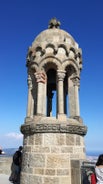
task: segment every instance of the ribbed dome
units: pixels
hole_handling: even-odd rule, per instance
[[[49,24],[48,29],[41,32],[35,39],[32,44],[32,46],[36,47],[35,46],[35,45],[37,46],[38,45],[43,46],[41,45],[52,44],[52,42],[55,46],[55,42],[57,46],[57,43],[66,44],[74,47],[78,47],[78,45],[73,38],[69,33],[61,29],[59,29],[60,23],[56,18],[54,18],[50,20]]]
[[[31,67],[37,66],[40,63],[45,60],[45,62],[47,62],[46,59],[47,57],[51,58],[49,57],[55,58],[60,61],[60,62],[63,63],[67,60],[72,60],[72,63],[76,65],[79,69],[83,66],[81,65],[82,63],[81,50],[78,45],[73,38],[69,33],[59,28],[60,22],[56,20],[58,19],[53,18],[55,19],[51,19],[49,23],[48,29],[45,30],[40,33],[35,39],[32,43],[31,47],[29,47],[27,58],[27,67],[29,63],[30,64],[34,66]],[[62,65],[61,63],[61,67],[62,67]],[[59,65],[58,68],[60,68]],[[53,58],[52,61],[53,63]],[[36,64],[37,62],[37,65]]]
[[[75,40],[73,38],[70,34],[63,30],[54,28],[53,29],[49,29],[45,30],[38,35],[35,39],[32,44],[32,46],[37,45],[41,45],[45,43],[45,44],[48,43],[54,44],[54,43],[58,44],[56,43],[62,43],[69,44],[73,46],[76,46]]]

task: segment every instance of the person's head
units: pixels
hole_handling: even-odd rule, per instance
[[[21,146],[19,146],[19,151],[22,151],[23,147]]]
[[[96,166],[103,165],[103,154],[102,154],[100,155],[99,156],[97,160],[96,165]]]

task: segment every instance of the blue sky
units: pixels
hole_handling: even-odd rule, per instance
[[[53,1],[46,0],[42,1],[26,0],[1,0],[0,3],[0,71],[0,139],[0,145],[4,148],[18,147],[22,142],[22,136],[20,133],[20,127],[24,122],[24,118],[26,117],[27,95],[27,70],[25,65],[26,59],[27,50],[37,35],[48,27],[48,23],[51,18],[56,17],[61,23],[61,29],[65,30],[71,34],[82,49],[83,55],[83,69],[81,73],[80,90],[79,97],[80,95],[80,108],[81,116],[84,120],[84,124],[88,126],[88,132],[85,139],[86,150],[95,150],[103,152],[103,117],[103,83],[102,79],[103,71],[103,0],[73,0],[75,1],[67,0],[51,0]]]

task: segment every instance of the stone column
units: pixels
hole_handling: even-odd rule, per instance
[[[43,85],[43,92],[44,90],[43,95],[44,93],[43,98],[43,115],[46,116],[46,104],[47,98],[46,100],[47,93],[46,95],[47,91],[47,79],[45,75],[45,79]]]
[[[70,117],[73,117],[80,116],[79,107],[79,96],[78,91],[79,81],[79,77],[77,76],[73,76],[75,77],[69,77],[68,80],[68,89],[69,103],[69,111]]]
[[[37,81],[38,85],[37,96],[37,115],[45,115],[46,113],[46,75],[42,72],[39,72],[35,73],[35,74]]]
[[[58,85],[57,91],[58,101],[57,99],[58,103],[58,108],[57,106],[58,111],[58,115],[63,114],[64,114],[64,87],[63,83],[65,75],[65,71],[62,71],[58,70],[57,73],[57,87]]]
[[[33,107],[32,103],[33,105],[33,101],[32,97],[33,99],[32,94],[32,82],[31,77],[32,76],[28,75],[28,100],[27,109],[26,118],[30,118],[32,114],[33,110],[32,107]]]
[[[75,102],[75,112],[76,116],[80,116],[80,112],[79,103],[79,94],[78,90],[80,85],[80,81],[79,83],[80,80],[78,76],[76,76],[72,79],[74,84],[74,88]]]

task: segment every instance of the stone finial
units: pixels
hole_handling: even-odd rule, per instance
[[[49,24],[48,28],[50,29],[57,28],[58,29],[61,24],[60,21],[59,22],[56,18],[52,18],[49,22]]]

